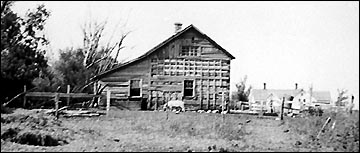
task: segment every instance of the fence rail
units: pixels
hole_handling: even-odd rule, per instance
[[[84,93],[62,93],[46,92],[29,92],[24,95],[27,97],[47,97],[52,98],[50,97],[55,97],[56,94],[59,94],[59,97],[62,98],[86,98],[101,97],[101,95],[96,95]]]
[[[69,107],[70,103],[70,99],[73,98],[92,98],[101,97],[101,95],[90,94],[86,93],[70,93],[70,87],[68,84],[67,89],[67,93],[49,92],[29,92],[30,90],[27,91],[26,89],[26,85],[24,85],[23,104],[24,109],[25,107],[27,102],[27,98],[30,97],[34,97],[49,98],[53,98],[57,99],[54,101],[56,101],[60,98],[66,98],[67,104]]]

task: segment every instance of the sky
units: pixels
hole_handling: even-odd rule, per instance
[[[308,90],[312,84],[314,90],[325,91],[330,91],[333,101],[337,96],[337,89],[347,89],[349,94],[355,95],[355,107],[359,110],[359,1],[330,1],[326,2],[300,1],[285,2],[253,1],[230,1],[224,2],[212,1],[103,1],[23,1],[14,3],[13,10],[23,16],[28,9],[33,9],[39,4],[44,4],[47,9],[51,11],[51,15],[47,21],[45,28],[45,33],[50,41],[50,47],[47,55],[51,61],[57,60],[59,50],[69,47],[82,47],[82,37],[81,26],[89,19],[96,21],[109,21],[103,38],[110,38],[111,33],[115,33],[114,40],[124,31],[132,31],[124,42],[126,48],[121,53],[119,60],[130,60],[143,54],[174,34],[174,22],[181,22],[184,28],[192,24],[215,41],[237,58],[231,61],[231,91],[237,90],[234,85],[247,75],[247,84],[256,89],[262,89],[265,82],[268,89],[294,89],[297,82],[299,87]]]

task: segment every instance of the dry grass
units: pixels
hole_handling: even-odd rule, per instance
[[[310,148],[317,151],[325,150],[328,151],[354,152],[359,152],[359,113],[354,113],[350,115],[343,112],[338,113],[327,111],[321,116],[308,116],[305,118],[289,118],[287,122],[287,126],[296,133],[298,137],[302,138],[302,147],[306,148]],[[316,137],[324,124],[328,117],[331,117],[331,121],[326,127],[324,131],[317,140]],[[334,122],[336,122],[334,128],[333,127]]]
[[[177,114],[170,112],[130,111],[121,111],[113,109],[108,116],[103,116],[91,118],[61,118],[57,122],[50,116],[36,112],[19,109],[10,114],[2,114],[1,139],[2,147],[1,151],[148,151],[152,152],[157,151],[209,151],[209,146],[212,150],[221,151],[323,151],[330,150],[325,145],[330,145],[334,147],[343,147],[346,140],[346,150],[350,151],[354,151],[358,150],[358,132],[353,132],[359,128],[358,118],[348,118],[344,119],[339,115],[336,116],[339,123],[330,136],[327,131],[319,141],[311,141],[310,137],[314,135],[322,125],[326,118],[326,113],[323,117],[299,118],[287,118],[283,121],[277,121],[272,118],[260,118],[256,116],[233,114],[226,114],[224,119],[221,114],[201,114],[192,112],[188,112]],[[27,133],[32,130],[32,134],[40,135],[40,140],[46,140],[46,135],[50,135],[55,139],[60,139],[67,143],[50,147],[19,144],[20,142],[9,140],[12,138],[20,137],[20,133]],[[302,141],[303,145],[294,145],[297,141]],[[291,132],[282,132],[287,129]],[[320,145],[315,145],[315,143],[320,143]],[[336,151],[344,150],[343,148]]]

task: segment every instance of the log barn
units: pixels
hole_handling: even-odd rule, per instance
[[[108,90],[110,93],[111,105],[130,110],[151,110],[158,109],[161,105],[170,100],[183,100],[187,110],[208,109],[219,109],[222,102],[229,99],[230,81],[230,61],[236,58],[192,24],[182,30],[181,23],[175,23],[175,34],[150,50],[143,55],[137,58],[119,65],[94,77],[99,85],[107,86],[103,91],[102,95],[107,95]]]

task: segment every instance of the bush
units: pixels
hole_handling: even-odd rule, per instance
[[[310,106],[308,110],[304,110],[303,113],[307,116],[322,116],[324,112],[320,107],[315,107],[317,108],[311,107]]]
[[[31,132],[25,132],[21,134],[17,135],[13,141],[14,142],[22,144],[32,145],[39,146],[56,146],[62,144],[66,144],[67,142],[58,138],[54,138],[51,136],[47,134],[41,133],[34,133],[33,131]]]

